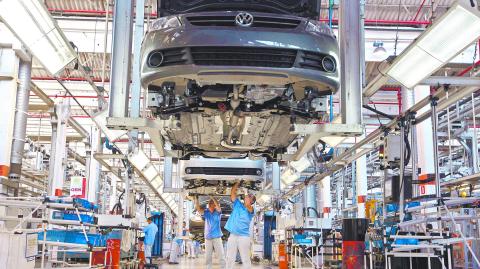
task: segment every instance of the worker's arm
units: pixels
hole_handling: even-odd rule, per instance
[[[196,210],[202,215],[203,215],[205,210],[204,209],[200,204],[197,195],[195,198],[194,196],[195,206]]]
[[[253,213],[254,211],[254,209],[252,205],[246,205],[244,202],[244,204],[247,209],[249,213]]]
[[[219,203],[214,197],[210,196],[210,197],[213,201],[214,202],[216,211],[220,213],[221,211],[221,207]]]
[[[236,200],[237,196],[238,186],[239,188],[240,182],[236,182],[233,186],[231,190],[231,194],[230,197],[232,202],[234,202]]]

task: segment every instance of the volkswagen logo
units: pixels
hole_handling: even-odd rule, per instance
[[[245,27],[249,27],[253,24],[254,20],[254,18],[252,14],[245,12],[240,12],[235,18],[235,23],[239,26]]]

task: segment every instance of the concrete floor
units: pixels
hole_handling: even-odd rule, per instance
[[[162,263],[164,264],[159,265],[159,268],[164,269],[201,269],[206,268],[205,263],[205,258],[201,256],[200,257],[195,259],[183,258],[183,256],[180,260],[180,264],[176,265],[171,265],[167,263]],[[254,265],[253,264],[252,269],[275,269],[279,267],[273,266],[262,266]],[[223,269],[225,268],[220,268],[220,266],[217,259],[214,258],[214,260],[213,269]],[[241,269],[241,265],[236,264],[235,269]]]

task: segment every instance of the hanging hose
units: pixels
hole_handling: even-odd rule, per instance
[[[113,207],[111,211],[111,215],[112,214],[120,215],[123,214],[123,208],[121,203],[121,199],[122,199],[125,193],[125,190],[123,190],[123,191],[120,195],[117,202]]]
[[[140,193],[140,199],[136,199],[136,204],[139,205],[144,204],[144,211],[146,217],[147,211],[147,199],[145,193]]]

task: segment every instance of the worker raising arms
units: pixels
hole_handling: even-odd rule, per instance
[[[207,269],[212,269],[212,254],[214,249],[219,259],[221,268],[225,268],[225,261],[224,254],[223,243],[221,238],[223,234],[222,234],[220,225],[221,221],[221,209],[220,205],[217,200],[212,197],[211,196],[208,205],[207,209],[201,207],[197,197],[195,197],[195,205],[196,209],[203,217],[205,221],[204,235],[205,237],[206,263]]]
[[[227,269],[232,269],[234,265],[237,252],[237,249],[240,254],[243,268],[251,268],[250,252],[251,244],[251,237],[250,224],[254,215],[254,210],[253,205],[257,199],[252,194],[246,195],[243,204],[237,197],[237,193],[240,183],[241,182],[236,182],[232,188],[230,197],[233,204],[233,210],[224,228],[229,231],[230,235],[227,244]]]

